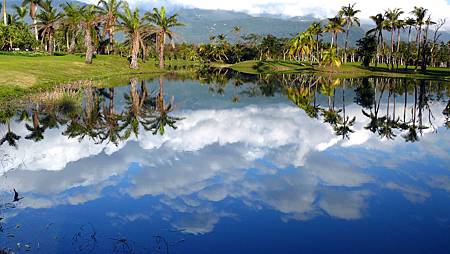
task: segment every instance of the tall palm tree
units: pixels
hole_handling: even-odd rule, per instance
[[[3,5],[1,6],[2,8],[2,13],[3,17],[4,25],[8,25],[7,18],[7,14],[6,9],[7,7],[6,0],[3,0]]]
[[[109,54],[114,51],[113,50],[114,44],[113,45],[115,28],[116,27],[119,15],[119,10],[122,6],[123,2],[119,0],[100,0],[98,4],[99,8],[99,12],[102,16],[102,20],[104,25],[104,32],[108,34],[109,41],[109,45],[107,51],[108,55]]]
[[[51,54],[53,54],[54,48],[54,35],[60,24],[61,17],[63,16],[59,13],[57,9],[52,6],[52,0],[47,0],[41,3],[40,7],[41,5],[42,10],[37,16],[38,21],[37,24],[39,30],[42,36],[42,40],[46,43],[47,51]]]
[[[86,49],[85,56],[85,64],[92,64],[92,59],[94,51],[94,47],[92,39],[94,34],[96,34],[96,30],[95,28],[97,24],[98,24],[100,20],[98,14],[96,6],[92,5],[84,5],[80,10],[80,23],[84,33],[84,40]]]
[[[405,65],[405,69],[408,69],[408,66],[411,54],[411,36],[412,28],[415,27],[416,23],[416,20],[412,18],[409,17],[405,19],[404,23],[405,27],[408,27],[408,42],[407,46],[408,50],[408,59],[406,59]]]
[[[315,46],[317,62],[320,62],[320,51],[319,46],[320,44],[319,37],[322,36],[323,30],[320,22],[314,22],[309,26],[310,27],[306,30],[309,31],[311,35],[315,36],[315,38],[316,46]]]
[[[76,43],[76,39],[78,35],[81,30],[81,7],[79,5],[71,3],[67,3],[61,6],[64,11],[64,16],[62,20],[65,29],[67,45],[67,52],[72,55],[75,51]]]
[[[130,69],[138,69],[138,54],[141,48],[145,51],[145,45],[144,40],[151,35],[155,31],[154,27],[149,24],[145,23],[144,19],[140,17],[138,9],[135,9],[132,13],[128,5],[129,4],[124,4],[124,13],[120,14],[119,13],[120,21],[117,29],[125,33],[131,46],[131,56]]]
[[[394,69],[394,35],[399,21],[399,17],[404,13],[401,9],[397,8],[393,9],[389,9],[385,11],[385,15],[386,21],[385,19],[386,28],[391,34],[391,44],[390,57],[390,61],[391,69]]]
[[[417,70],[417,68],[419,63],[421,47],[421,42],[422,28],[425,23],[425,17],[428,11],[428,10],[422,7],[419,7],[415,6],[413,11],[410,13],[415,17],[416,27],[416,38],[417,56],[415,65]]]
[[[161,7],[160,9],[154,8],[153,12],[149,12],[145,13],[145,18],[151,22],[151,23],[157,27],[156,36],[157,40],[157,44],[159,55],[159,64],[160,68],[164,68],[164,49],[167,36],[172,42],[172,46],[174,46],[173,41],[175,34],[171,29],[179,26],[185,26],[178,21],[178,14],[175,13],[171,16],[167,16],[165,7]]]
[[[41,4],[42,0],[23,0],[22,5],[23,6],[29,5],[29,15],[32,20],[34,28],[35,38],[37,40],[39,40],[38,28],[37,23],[37,14],[38,6]]]
[[[384,15],[380,13],[374,16],[370,16],[370,19],[373,20],[376,26],[372,29],[371,29],[367,32],[368,36],[370,34],[376,34],[378,43],[377,51],[378,57],[377,56],[376,66],[379,62],[379,58],[381,54],[384,47],[383,31],[385,27],[384,28],[385,22]]]
[[[355,4],[346,6],[343,6],[340,11],[339,14],[343,19],[344,21],[344,25],[346,26],[346,34],[344,50],[344,62],[347,62],[347,56],[348,40],[350,28],[354,25],[360,26],[360,22],[358,17],[355,16],[361,11],[355,9],[356,2]]]
[[[338,50],[338,34],[344,32],[344,30],[343,26],[344,22],[342,18],[340,16],[336,16],[336,17],[327,19],[330,20],[324,30],[326,32],[328,32],[332,34],[331,43],[331,47],[332,49],[335,41],[336,43],[336,50]]]

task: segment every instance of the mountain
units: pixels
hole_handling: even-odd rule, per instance
[[[236,35],[232,33],[233,27],[237,26],[241,27],[241,35],[252,33],[263,35],[271,34],[280,37],[291,37],[305,30],[313,21],[321,21],[311,16],[301,17],[289,17],[270,15],[253,16],[246,13],[221,10],[211,10],[182,8],[174,6],[170,6],[169,11],[178,13],[181,22],[186,24],[186,26],[174,29],[178,35],[176,38],[178,42],[202,43],[207,42],[212,35],[225,34],[229,40],[236,40]],[[365,32],[371,28],[371,25],[364,24],[360,27],[355,27],[350,30],[349,37],[350,46],[354,46],[357,40],[364,36]],[[8,9],[15,5],[20,5],[21,1],[17,0],[8,0]],[[450,41],[450,33],[446,32],[442,33],[441,40],[446,41]],[[148,5],[144,5],[139,9],[143,12],[151,9],[154,6]],[[66,0],[53,0],[54,5],[57,6],[66,2]],[[344,34],[339,34],[339,44],[343,46]],[[326,33],[322,39],[329,41],[331,37]],[[401,37],[405,40],[407,37],[407,33],[403,32]],[[385,38],[390,38],[387,32]],[[321,20],[324,25],[326,20]],[[412,38],[416,38],[413,33]]]
[[[231,32],[234,26],[241,26],[241,34],[247,34],[252,33],[264,35],[271,34],[280,37],[291,37],[303,31],[314,21],[322,21],[322,24],[326,24],[327,20],[320,20],[310,16],[286,18],[284,17],[277,17],[273,15],[253,16],[245,13],[229,11],[219,10],[187,9],[178,9],[177,12],[180,16],[180,21],[186,24],[186,27],[177,28],[176,31],[180,36],[177,40],[198,43],[208,41],[210,36],[220,34],[227,34],[229,39],[234,40],[236,36]],[[350,44],[354,46],[357,40],[361,38],[372,26],[368,24],[362,24],[362,27],[355,27],[350,30],[349,37]],[[442,33],[441,40],[446,41],[450,41],[450,33],[446,32]],[[339,42],[342,46],[344,42],[344,35],[340,33]],[[406,31],[401,34],[402,39],[407,40],[407,33]],[[324,35],[324,40],[330,41],[330,35]],[[385,38],[389,38],[390,35],[386,32]],[[415,38],[414,32],[411,38]],[[433,32],[429,34],[432,36]]]

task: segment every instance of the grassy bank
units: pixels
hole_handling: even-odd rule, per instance
[[[125,75],[134,75],[146,73],[158,73],[162,71],[156,66],[156,61],[141,62],[138,70],[132,70],[128,68],[128,59],[117,56],[110,56],[100,55],[95,58],[92,65],[88,65],[84,63],[84,57],[79,55],[55,56],[39,56],[35,57],[23,56],[0,55],[0,101],[10,100],[30,93],[48,90],[60,84],[65,84],[80,80],[88,80],[93,79],[97,80],[106,78],[113,79]],[[166,64],[173,67],[192,65],[192,62],[174,61],[168,61]],[[173,68],[167,68],[168,71]]]
[[[257,74],[262,73],[275,74],[305,72],[315,73],[319,75],[331,75],[342,78],[352,78],[372,76],[392,77],[405,78],[403,77],[413,78],[430,79],[450,81],[450,68],[428,68],[427,72],[414,71],[414,67],[409,67],[406,71],[404,66],[400,66],[398,70],[390,71],[387,65],[372,66],[368,68],[363,67],[360,63],[350,63],[342,65],[340,68],[333,68],[321,67],[317,65],[311,65],[293,62],[283,61],[247,61],[228,66],[236,71],[251,74]]]

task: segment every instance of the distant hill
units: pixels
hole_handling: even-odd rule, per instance
[[[186,42],[197,43],[208,42],[211,35],[226,34],[229,40],[235,40],[236,36],[231,32],[234,26],[241,26],[241,35],[252,33],[263,35],[271,34],[280,37],[290,37],[303,31],[314,21],[319,21],[312,17],[295,17],[289,18],[272,15],[254,16],[241,12],[218,10],[190,9],[171,7],[171,11],[176,11],[180,16],[180,21],[186,24],[186,26],[174,29],[178,33],[177,42]],[[350,40],[350,44],[354,46],[356,41],[364,36],[365,32],[370,29],[370,25],[365,24],[360,27],[352,28],[349,35]],[[22,1],[16,0],[10,0],[8,3],[8,9],[15,5],[20,5]],[[447,32],[442,34],[441,39],[444,41],[450,41],[450,33]],[[66,2],[66,0],[53,0],[54,5],[57,6]],[[141,7],[142,12],[152,8],[150,5]],[[340,34],[339,43],[343,46],[344,35]],[[323,39],[329,41],[331,36],[325,34]],[[406,31],[402,35],[403,40],[407,38]],[[389,38],[387,32],[385,38]],[[326,23],[325,19],[322,23]]]

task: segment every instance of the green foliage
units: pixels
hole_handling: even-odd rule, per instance
[[[370,63],[377,51],[377,42],[375,36],[371,35],[366,35],[366,36],[357,41],[357,47],[358,45],[357,53],[362,59],[362,63],[365,67],[369,67]]]
[[[34,47],[38,44],[33,35],[28,29],[27,27],[19,25],[6,25],[0,24],[0,50],[11,50],[14,48],[18,48],[22,50],[26,49],[30,49]]]

